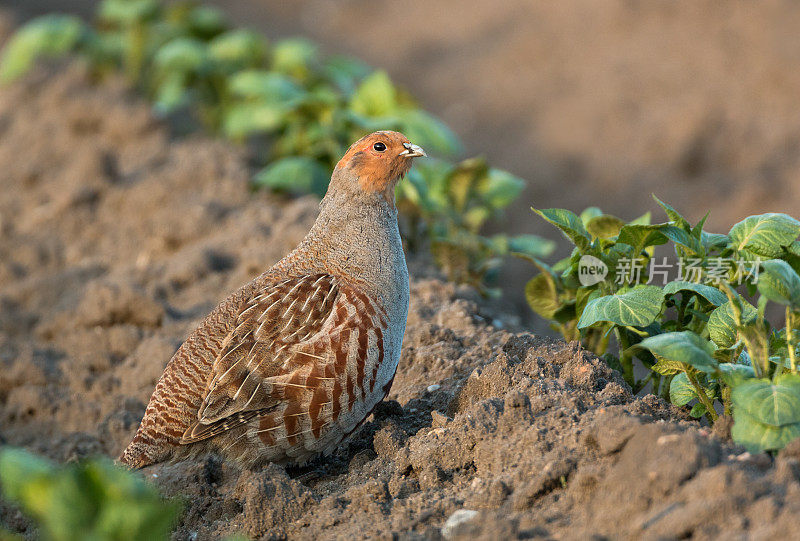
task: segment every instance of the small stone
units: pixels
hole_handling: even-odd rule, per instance
[[[441,529],[441,535],[446,539],[451,539],[457,534],[457,530],[464,524],[471,522],[478,514],[478,511],[464,509],[460,509],[451,514]]]
[[[427,390],[428,393],[432,393],[440,389],[441,387],[441,385],[437,384],[431,384],[433,385],[429,385],[426,390]]]

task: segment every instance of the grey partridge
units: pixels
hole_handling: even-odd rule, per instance
[[[185,458],[212,451],[250,468],[266,462],[303,463],[319,453],[329,453],[359,426],[389,391],[398,365],[409,304],[409,279],[398,226],[394,195],[395,184],[409,171],[414,157],[427,155],[400,133],[380,130],[355,142],[336,166],[316,221],[300,245],[275,265],[221,302],[172,356],[156,386],[137,432],[118,460],[136,469],[161,461]]]

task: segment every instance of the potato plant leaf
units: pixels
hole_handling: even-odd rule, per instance
[[[670,400],[674,405],[683,406],[687,404],[697,397],[697,394],[695,389],[690,382],[685,372],[681,372],[671,379],[669,390]]]
[[[604,214],[602,210],[595,206],[590,206],[585,209],[580,215],[581,220],[585,227],[590,220],[596,217],[602,216]]]
[[[34,19],[14,34],[5,46],[0,61],[0,82],[7,83],[12,81],[27,72],[32,66],[36,60],[42,57],[55,57],[67,54],[77,46],[82,36],[87,30],[79,18],[73,16],[52,14]]]
[[[368,117],[372,117],[389,115],[395,113],[397,106],[397,91],[385,71],[377,71],[365,78],[356,90],[350,102],[350,109],[356,113]]]
[[[209,67],[209,59],[207,47],[201,41],[191,38],[177,38],[162,46],[155,54],[153,62],[156,67],[160,72],[165,74],[184,73],[195,73],[200,72]]]
[[[719,369],[721,374],[720,376],[723,382],[729,386],[734,387],[748,379],[756,377],[752,366],[744,364],[724,363],[719,363]]]
[[[685,367],[684,363],[663,358],[655,357],[659,360],[650,368],[655,372],[663,376],[671,376],[684,371]]]
[[[689,331],[663,333],[643,339],[638,346],[647,349],[659,358],[671,361],[684,363],[696,369],[706,373],[714,373],[718,367],[718,363],[713,357],[714,345],[693,332]]]
[[[7,448],[0,452],[0,475],[4,496],[18,504],[23,510],[38,522],[39,533],[43,538],[61,541],[88,539],[167,539],[180,506],[177,502],[162,499],[155,489],[134,473],[113,464],[105,458],[57,466],[20,449]]]
[[[703,298],[715,306],[719,306],[727,302],[727,298],[725,294],[716,288],[703,284],[698,284],[682,280],[678,280],[666,284],[663,289],[665,296],[673,295],[679,292],[691,292]]]
[[[526,299],[531,309],[542,317],[552,320],[554,315],[561,307],[554,279],[548,273],[542,272],[527,282],[525,289],[525,293]]]
[[[221,34],[212,39],[207,46],[210,58],[229,73],[239,70],[258,66],[266,55],[267,49],[266,40],[259,34],[248,30],[236,29]]]
[[[560,229],[564,235],[576,245],[580,251],[584,251],[589,248],[591,242],[591,238],[581,219],[571,211],[563,209],[552,208],[552,209],[533,210],[547,221]]]
[[[790,246],[800,234],[800,222],[786,214],[778,213],[768,213],[748,217],[734,225],[730,231],[729,236],[736,250],[749,252],[761,256],[772,258],[776,258],[780,256],[785,246]]]
[[[460,152],[462,148],[461,143],[455,134],[440,120],[422,110],[416,109],[405,109],[397,113],[401,125],[400,129],[410,140],[426,149],[427,152],[433,152],[448,155],[454,155]]]
[[[508,239],[508,251],[527,255],[535,257],[547,257],[555,250],[556,246],[553,241],[534,235],[526,234],[528,235],[517,235]]]
[[[648,247],[668,243],[668,238],[660,231],[669,224],[654,224],[650,225],[640,224],[626,224],[620,231],[617,237],[617,243],[621,243],[626,244],[632,247],[634,256],[638,257],[642,250]]]
[[[274,162],[256,174],[254,181],[257,185],[264,186],[277,191],[293,193],[316,193],[320,196],[324,195],[329,179],[328,171],[319,162],[308,157],[287,157]]]
[[[99,16],[104,21],[122,26],[126,26],[152,18],[157,14],[159,6],[159,0],[104,0],[100,5]]]
[[[734,425],[731,431],[732,440],[752,453],[780,449],[793,440],[800,436],[800,423],[789,424],[780,426],[774,426],[760,422],[745,410],[734,409]]]
[[[305,94],[305,90],[297,84],[288,76],[278,73],[261,70],[245,70],[237,73],[228,78],[228,90],[232,95],[243,98],[271,102],[284,102],[300,98]]]
[[[734,314],[734,309],[730,302],[726,302],[718,307],[710,314],[707,326],[711,340],[719,347],[726,348],[733,346],[738,341],[738,332]],[[754,323],[757,317],[757,309],[745,301],[742,301],[744,307],[742,315],[742,323],[746,325]]]
[[[284,122],[288,109],[280,104],[260,103],[242,103],[229,108],[223,121],[223,129],[226,135],[231,138],[242,138],[255,133],[269,133],[279,128]]]
[[[493,168],[488,170],[488,181],[482,186],[478,186],[478,192],[487,206],[493,210],[499,210],[505,208],[515,200],[525,187],[525,181],[505,171]]]
[[[795,308],[800,307],[800,277],[790,265],[785,261],[778,259],[761,262],[761,270],[758,277],[757,286],[759,292],[768,299],[774,302],[785,305],[789,305]]]
[[[617,236],[622,228],[625,224],[625,222],[615,216],[609,215],[600,215],[593,217],[586,222],[586,229],[593,237],[607,239]]]
[[[732,402],[736,411],[743,411],[761,423],[778,427],[783,425],[800,423],[800,374],[784,374],[777,377],[774,382],[767,379],[750,379],[733,388],[732,395]]]
[[[663,304],[663,295],[660,287],[648,285],[640,285],[624,293],[609,295],[597,298],[587,303],[577,324],[578,328],[585,328],[602,321],[610,322],[622,326],[629,326],[644,327],[653,322],[661,311]]]
[[[301,81],[306,79],[311,72],[311,65],[316,61],[318,53],[317,46],[311,42],[307,40],[299,38],[290,38],[278,42],[272,47],[271,56],[271,66],[272,70],[291,76]]]

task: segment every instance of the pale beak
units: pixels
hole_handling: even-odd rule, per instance
[[[408,158],[419,157],[427,157],[426,153],[420,146],[410,143],[402,143],[406,150],[402,151],[399,155],[404,156]]]

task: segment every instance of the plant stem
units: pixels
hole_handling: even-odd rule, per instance
[[[794,339],[793,328],[793,313],[790,306],[786,306],[786,336],[787,348],[789,353],[790,367],[792,373],[796,373],[796,359]]]
[[[634,395],[637,391],[635,388],[635,382],[633,370],[633,361],[631,353],[627,351],[630,345],[625,329],[616,328],[619,345],[619,355],[620,363],[623,369],[623,378],[631,387],[634,391]]]
[[[682,331],[684,327],[683,323],[685,316],[685,311],[688,303],[688,299],[683,298],[683,292],[681,300],[678,310],[677,319],[677,331]]]
[[[711,402],[694,374],[689,371],[686,372],[688,379],[696,391],[699,401],[706,407],[706,411],[712,423],[716,421],[718,417],[713,407],[713,403]]]
[[[728,386],[724,385],[721,391],[724,410],[724,415],[732,415],[731,398],[732,389]]]
[[[146,40],[144,23],[136,21],[128,28],[128,36],[129,46],[126,57],[126,74],[129,80],[133,84],[140,84],[144,60]]]

